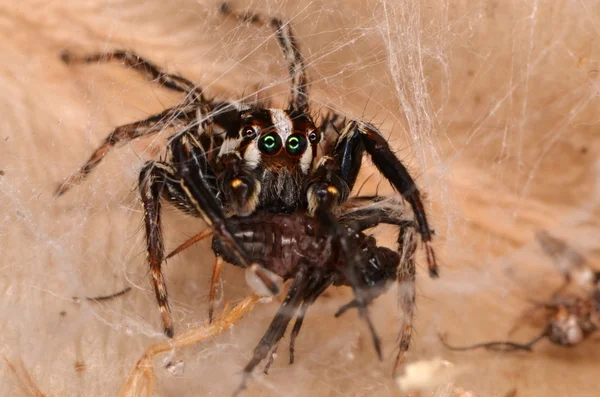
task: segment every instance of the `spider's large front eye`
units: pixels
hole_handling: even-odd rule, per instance
[[[289,154],[293,156],[297,156],[303,154],[306,149],[307,145],[307,141],[305,136],[301,134],[293,134],[286,140],[286,149]]]
[[[274,133],[269,133],[264,135],[259,139],[258,146],[259,149],[262,153],[270,155],[277,153],[281,148],[282,144],[281,139],[278,134]]]

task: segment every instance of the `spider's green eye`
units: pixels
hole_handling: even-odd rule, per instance
[[[269,133],[264,135],[259,139],[258,146],[259,149],[262,153],[270,155],[277,153],[281,148],[282,144],[281,139],[278,134],[274,133]]]
[[[302,154],[306,149],[307,145],[307,141],[305,136],[301,134],[293,134],[287,139],[286,144],[286,149],[289,154],[293,156],[298,156]]]

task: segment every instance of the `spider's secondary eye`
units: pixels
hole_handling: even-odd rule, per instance
[[[312,130],[308,135],[308,138],[311,144],[315,144],[319,142],[320,138],[320,136],[317,131]]]
[[[247,140],[254,139],[257,135],[257,128],[252,126],[248,127],[245,127],[243,130],[242,135],[244,139],[249,139]]]
[[[307,141],[304,135],[300,134],[293,134],[287,139],[286,144],[286,149],[290,155],[295,156],[301,155],[306,149],[307,145]]]
[[[258,147],[261,152],[267,154],[274,154],[278,152],[281,148],[282,144],[281,139],[278,134],[274,133],[270,133],[262,136],[258,143]]]

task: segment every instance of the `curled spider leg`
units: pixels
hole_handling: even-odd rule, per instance
[[[414,222],[403,219],[398,215],[402,213],[393,204],[389,207],[381,206],[363,208],[345,213],[346,217],[353,219],[348,228],[354,231],[363,231],[382,223],[395,225],[399,226],[398,243],[398,252],[400,253],[399,264],[393,279],[396,279],[399,285],[399,305],[402,310],[403,314],[398,344],[399,349],[394,366],[394,376],[397,376],[399,371],[404,366],[404,356],[410,345],[412,335],[415,300],[415,279],[416,271],[414,259],[416,248],[416,234],[417,226]],[[340,316],[350,309],[358,307],[358,302],[354,300],[338,309],[336,317]],[[376,292],[369,296],[370,301],[375,299],[381,292]]]
[[[248,12],[241,14],[237,14],[232,10],[227,2],[223,2],[220,8],[221,13],[226,16],[231,16],[243,22],[249,22],[259,26],[264,26],[269,25],[275,32],[280,47],[286,60],[291,81],[291,97],[288,110],[297,112],[300,114],[308,112],[308,91],[309,87],[308,78],[306,74],[304,57],[300,51],[295,37],[289,22],[285,23],[280,18],[270,17],[266,17],[258,13]]]
[[[336,318],[340,317],[344,314],[349,310],[351,309],[358,308],[358,302],[354,299],[348,303],[341,306],[338,310],[334,315]]]
[[[503,352],[522,351],[526,351],[531,352],[534,345],[542,339],[549,337],[552,328],[549,326],[544,329],[544,331],[528,342],[524,344],[517,343],[509,341],[495,341],[464,346],[457,346],[449,345],[446,341],[444,335],[438,333],[438,336],[443,345],[447,348],[454,351],[463,351],[474,350],[480,348],[484,348],[490,350]]]
[[[165,110],[146,119],[117,127],[92,154],[87,161],[78,171],[67,178],[56,190],[55,196],[60,196],[67,192],[71,187],[83,181],[94,168],[98,166],[109,150],[120,144],[124,144],[137,138],[157,133],[167,128],[183,126],[193,113],[195,113],[195,109],[191,106],[179,106]]]
[[[65,49],[60,55],[62,61],[67,65],[74,64],[104,63],[112,61],[120,61],[126,66],[143,75],[148,80],[159,84],[172,90],[188,94],[193,94],[201,98],[202,94],[193,82],[181,76],[164,72],[161,68],[149,61],[130,51],[122,50],[118,50],[79,55]]]
[[[131,287],[126,287],[124,289],[114,293],[107,295],[98,296],[94,297],[85,297],[85,300],[93,302],[101,302],[111,300],[126,294],[127,293],[131,290]],[[72,297],[73,301],[77,303],[81,302],[81,298],[77,297]]]

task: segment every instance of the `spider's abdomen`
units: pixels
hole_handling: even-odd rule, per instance
[[[302,213],[280,214],[262,211],[249,216],[228,218],[235,238],[247,254],[250,261],[257,263],[284,279],[294,278],[300,266],[334,276],[333,281],[335,285],[353,285],[347,278],[348,274],[347,264],[340,252],[339,247],[334,244],[332,239],[317,233],[318,222],[312,217]],[[356,245],[361,254],[360,268],[355,269],[358,285],[364,288],[372,288],[381,291],[389,281],[396,279],[396,273],[400,260],[399,254],[385,247],[378,247],[375,238],[360,232],[349,237],[352,245]],[[212,247],[214,252],[228,262],[241,267],[242,265],[226,244],[216,235]]]
[[[332,249],[330,241],[326,238],[314,236],[314,219],[301,214],[278,214],[267,212],[261,212],[249,217],[235,217],[229,218],[236,239],[248,254],[251,261],[256,262],[285,279],[294,277],[297,271],[298,264],[302,261],[306,263],[319,263],[320,266],[327,267],[336,262],[337,258]],[[220,238],[215,236],[213,240],[213,251],[228,262],[238,266],[242,266]]]

